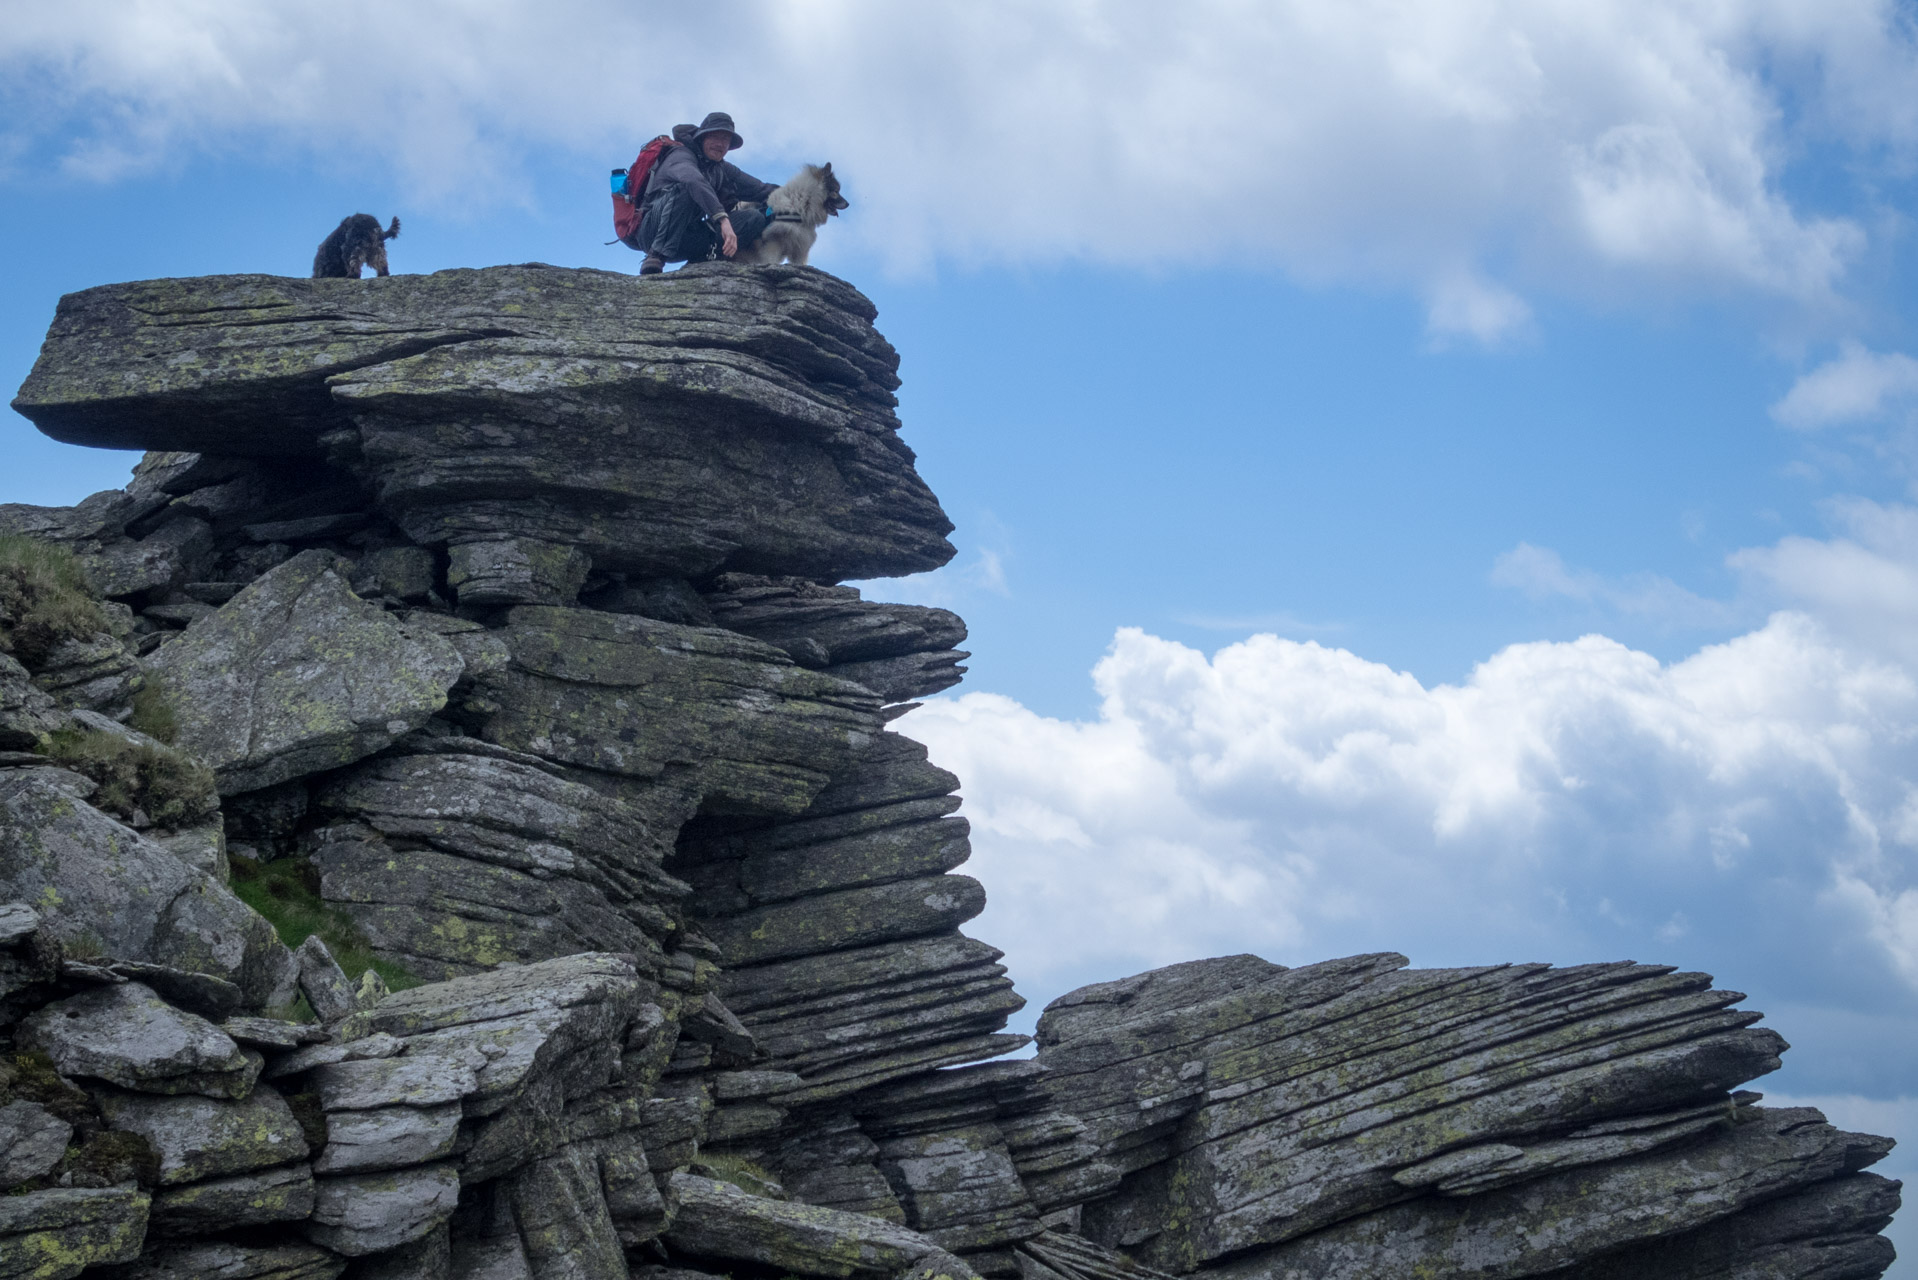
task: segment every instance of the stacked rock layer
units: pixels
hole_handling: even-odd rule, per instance
[[[1143,1280],[1155,1276],[1878,1276],[1898,1185],[1861,1171],[1890,1147],[1737,1089],[1778,1064],[1784,1043],[1703,976],[1638,965],[1421,971],[1377,955],[1288,970],[1250,956],[1199,962],[1071,993],[1041,1017],[1036,1058],[1003,1028],[1022,1005],[994,949],[960,931],[983,907],[954,778],[888,723],[962,675],[964,624],[945,610],[869,602],[844,581],[925,571],[950,558],[949,525],[898,436],[896,358],[859,293],[817,270],[710,265],[655,279],[529,266],[357,282],[247,276],[116,285],[66,297],[16,407],[58,440],[148,451],[128,486],[68,508],[0,507],[0,530],[70,550],[101,606],[102,629],[0,654],[0,903],[0,1184],[0,1276],[593,1278],[1018,1276],[1025,1280]],[[411,988],[344,974],[317,936],[292,949],[228,887],[236,865],[259,883],[299,884]],[[204,802],[134,806],[56,750],[88,733],[207,779]],[[128,725],[158,695],[178,725],[170,747]]]

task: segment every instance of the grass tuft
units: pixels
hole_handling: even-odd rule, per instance
[[[49,735],[43,751],[64,766],[93,780],[99,787],[90,802],[97,808],[129,819],[137,808],[155,825],[171,828],[191,826],[209,819],[218,812],[218,798],[214,776],[204,765],[184,754],[135,742],[111,732],[70,725]]]
[[[111,630],[106,613],[88,589],[83,568],[70,549],[22,535],[0,535],[0,651],[10,652],[29,669],[39,666],[60,644]]]
[[[700,1152],[690,1169],[695,1174],[730,1184],[747,1193],[761,1198],[784,1199],[784,1194],[776,1178],[760,1164],[742,1156],[726,1153]]]
[[[350,918],[320,898],[318,872],[306,858],[290,857],[263,863],[238,854],[229,855],[232,869],[231,890],[273,925],[283,943],[291,949],[315,934],[323,940],[350,978],[371,969],[394,991],[421,986],[424,981],[398,965],[377,957],[370,942]]]
[[[164,681],[158,674],[149,672],[144,676],[142,686],[133,694],[131,715],[127,722],[130,727],[170,746],[176,744],[179,728],[177,715]]]

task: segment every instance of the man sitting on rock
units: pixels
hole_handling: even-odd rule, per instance
[[[710,260],[717,253],[729,259],[760,236],[768,222],[762,208],[731,211],[735,203],[746,202],[761,206],[778,184],[763,183],[724,159],[728,152],[744,145],[728,113],[709,113],[684,145],[667,148],[649,175],[641,200],[642,214],[638,240],[648,248],[639,272],[643,275],[660,273],[668,262]]]

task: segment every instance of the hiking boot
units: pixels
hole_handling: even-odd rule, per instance
[[[639,274],[643,276],[662,273],[665,263],[663,255],[656,253],[648,253],[641,264]]]

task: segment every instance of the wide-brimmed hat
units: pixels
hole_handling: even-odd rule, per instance
[[[730,137],[729,151],[743,146],[743,138],[735,131],[733,118],[725,112],[712,112],[705,117],[692,137],[691,143],[696,146],[702,142],[705,135],[717,132],[726,132]]]

